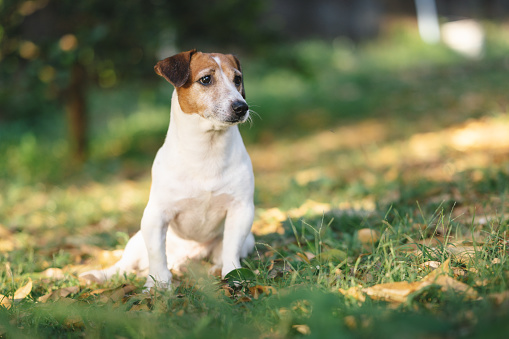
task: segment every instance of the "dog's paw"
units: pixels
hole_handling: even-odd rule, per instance
[[[146,282],[144,286],[144,292],[148,292],[151,288],[164,289],[170,289],[171,287],[172,274],[168,271],[169,272],[164,272],[163,274],[153,275],[149,275]]]
[[[239,264],[237,265],[223,265],[221,272],[221,277],[224,279],[225,276],[232,271],[237,269],[241,268],[241,265]]]

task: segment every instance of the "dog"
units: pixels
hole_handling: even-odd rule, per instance
[[[246,102],[242,70],[239,60],[231,54],[204,53],[190,50],[159,61],[154,68],[156,73],[175,86],[171,102],[171,116],[167,136],[153,163],[150,196],[141,221],[141,230],[130,239],[120,260],[108,269],[85,272],[79,276],[85,279],[102,282],[117,274],[135,272],[148,275],[145,287],[170,288],[172,278],[171,269],[179,270],[189,259],[210,258],[213,264],[211,271],[221,270],[222,278],[231,271],[241,267],[240,259],[246,257],[254,249],[254,237],[251,231],[254,215],[254,177],[251,161],[239,132],[238,125],[248,120],[250,112]]]

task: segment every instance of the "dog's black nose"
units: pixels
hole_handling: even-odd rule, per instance
[[[245,115],[249,108],[247,104],[243,101],[241,101],[239,100],[232,103],[232,109],[236,115],[240,117]]]

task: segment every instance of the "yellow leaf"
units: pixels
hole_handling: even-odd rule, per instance
[[[2,306],[8,309],[11,307],[11,301],[7,296],[0,294],[0,306]]]
[[[244,296],[240,298],[239,297],[238,302],[250,302],[252,299],[250,297]]]
[[[367,228],[363,228],[358,231],[357,236],[358,239],[361,243],[366,244],[372,244],[376,242],[380,239],[380,234],[378,231]]]
[[[303,261],[309,264],[310,262],[310,261],[305,254],[298,252],[296,255]]]
[[[310,335],[311,333],[311,331],[308,325],[302,324],[296,324],[298,325],[293,325],[292,328],[293,328],[298,332],[304,335]]]
[[[362,290],[372,299],[400,303],[406,302],[409,295],[431,284],[430,282],[425,281],[411,282],[398,282],[382,284],[377,285],[367,288]]]
[[[352,287],[351,287],[347,290],[345,290],[341,288],[340,287],[339,292],[346,296],[352,297],[353,298],[361,302],[364,302],[365,300],[365,295],[361,288],[362,287],[356,286]]]
[[[150,308],[145,304],[137,304],[132,306],[129,311],[150,311]]]
[[[21,287],[16,290],[13,299],[16,300],[14,301],[23,299],[31,293],[32,287],[32,281],[29,277],[29,282],[25,285]]]
[[[459,262],[464,264],[468,264],[475,259],[475,253],[482,250],[480,246],[460,246],[448,245],[447,247],[447,251],[454,256],[455,260]]]
[[[432,272],[419,281],[410,283],[408,282],[398,282],[381,284],[362,289],[371,299],[380,300],[397,303],[403,303],[407,301],[410,294],[420,291],[424,288],[433,284],[440,286],[443,291],[451,290],[462,293],[467,298],[472,299],[476,299],[478,295],[476,291],[468,285],[454,279],[448,275],[454,271],[450,267],[450,259],[449,259]]]
[[[248,288],[250,289],[249,290],[254,299],[258,299],[261,294],[275,294],[278,292],[277,291],[274,287],[270,286],[267,286],[257,285],[253,287]]]

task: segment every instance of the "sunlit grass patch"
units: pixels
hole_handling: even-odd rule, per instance
[[[491,26],[485,61],[468,61],[440,46],[425,46],[414,33],[401,32],[372,43],[356,45],[339,39],[333,43],[310,41],[276,49],[271,57],[243,63],[249,105],[259,113],[252,126],[241,126],[256,174],[256,250],[243,262],[245,277],[227,281],[207,275],[209,262],[191,262],[182,275],[175,274],[172,291],[142,292],[144,279],[133,275],[119,276],[104,284],[86,284],[76,276],[84,270],[109,266],[117,260],[130,235],[137,231],[149,191],[151,163],[168,127],[171,88],[139,86],[97,91],[90,98],[92,110],[90,159],[81,171],[68,161],[69,150],[61,132],[2,130],[0,164],[0,337],[208,337],[212,338],[361,337],[499,337],[509,331],[509,265],[507,254],[509,227],[509,156],[506,77],[508,45],[499,32]]]

